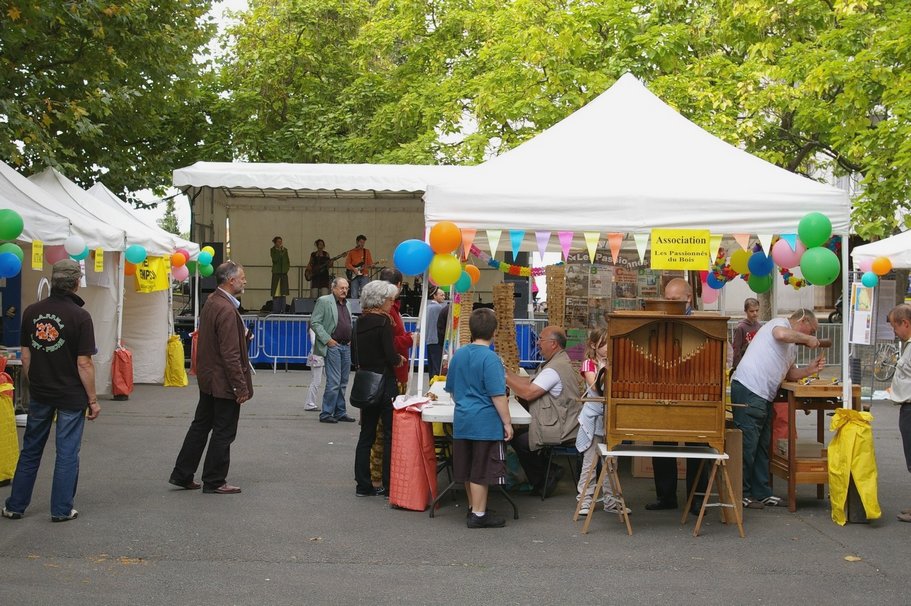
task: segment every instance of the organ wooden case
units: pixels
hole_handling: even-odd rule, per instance
[[[608,318],[610,373],[606,376],[605,397],[608,413],[606,417],[606,440],[609,449],[626,440],[707,443],[719,452],[724,452],[726,355],[727,351],[727,317],[715,315],[672,315],[667,313],[643,311],[611,313]]]

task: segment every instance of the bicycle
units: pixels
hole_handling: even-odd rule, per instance
[[[873,363],[873,375],[876,380],[883,382],[890,381],[894,375],[896,366],[900,355],[900,350],[897,342],[878,343],[874,356]]]

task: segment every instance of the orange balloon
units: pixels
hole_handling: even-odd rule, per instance
[[[176,267],[180,267],[185,265],[187,258],[183,254],[179,252],[175,252],[171,257],[171,265],[176,268]]]
[[[889,273],[892,269],[892,265],[891,260],[887,257],[877,257],[873,262],[871,268],[874,273],[879,276],[882,276]]]
[[[462,242],[461,233],[458,227],[453,222],[443,221],[433,226],[430,231],[429,238],[429,243],[434,252],[438,254],[447,254],[456,250]]]
[[[135,264],[129,262],[125,262],[124,269],[124,275],[131,276],[135,275],[137,267]]]
[[[471,278],[472,285],[475,285],[478,281],[480,277],[480,270],[475,266],[471,264],[466,264],[463,270],[468,273]]]

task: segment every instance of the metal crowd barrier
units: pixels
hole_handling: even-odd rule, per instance
[[[830,339],[832,343],[831,347],[826,349],[812,350],[805,347],[798,347],[797,354],[797,365],[802,366],[809,364],[821,353],[825,355],[826,361],[826,366],[836,366],[840,368],[842,365],[842,354],[841,341],[843,333],[841,324],[819,323],[816,336],[820,339]],[[728,342],[733,344],[733,337],[736,327],[739,323],[739,320],[733,320],[728,322]]]

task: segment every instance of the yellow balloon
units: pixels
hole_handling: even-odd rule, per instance
[[[201,252],[207,252],[214,257],[215,253],[215,249],[213,247],[209,246],[205,246],[201,248]]]
[[[431,262],[429,268],[429,274],[431,279],[438,285],[450,285],[456,282],[460,277],[462,273],[462,268],[458,258],[450,254],[435,254]]]
[[[748,264],[751,253],[750,251],[741,249],[734,252],[733,253],[730,258],[730,267],[739,274],[744,274],[749,273],[749,269]]]

